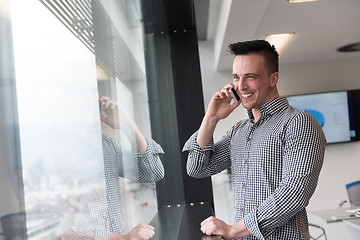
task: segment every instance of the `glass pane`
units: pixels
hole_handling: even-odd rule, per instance
[[[93,2],[94,38],[97,67],[101,115],[101,126],[104,142],[104,153],[105,167],[112,169],[118,169],[119,173],[112,172],[111,170],[107,171],[107,183],[112,195],[117,195],[118,197],[112,197],[110,203],[110,214],[112,219],[119,219],[121,214],[126,221],[125,232],[130,231],[141,222],[149,223],[157,212],[157,205],[155,183],[164,178],[164,169],[159,155],[163,154],[162,147],[151,138],[151,133],[144,58],[143,35],[143,29],[138,1],[121,1],[105,0],[100,2]],[[118,224],[111,224],[112,232],[121,233],[121,229],[117,228]],[[120,173],[120,178],[116,177]]]
[[[21,162],[19,142],[18,123],[16,96],[15,78],[13,62],[13,53],[11,28],[10,5],[10,1],[0,1],[0,91],[0,109],[2,118],[0,122],[0,239],[13,239],[17,236],[26,236],[26,231],[23,195],[22,179],[21,174]]]
[[[160,157],[163,153],[162,147],[151,138],[151,132],[147,91],[140,5],[137,1],[65,1],[11,0],[14,55],[14,64],[16,79],[20,146],[19,167],[9,167],[19,179],[18,207],[7,212],[15,215],[11,219],[26,219],[27,239],[108,239],[111,233],[123,235],[129,233],[136,234],[136,227],[140,222],[149,223],[157,211],[157,203],[155,182],[164,179],[164,170]],[[86,16],[86,25],[82,17],[85,14],[81,8],[90,4],[91,16]],[[68,18],[70,13],[66,10],[79,17]],[[10,177],[4,177],[7,181],[12,182]],[[5,216],[5,212],[0,212],[0,217]],[[86,39],[80,34],[88,34]],[[11,202],[10,195],[5,200]],[[2,43],[5,38],[0,34]],[[89,27],[86,31],[81,27]],[[7,206],[1,202],[1,207]],[[70,4],[67,9],[65,3]]]
[[[87,48],[38,1],[12,1],[12,14],[16,81],[17,87],[21,150],[23,171],[27,232],[29,239],[54,239],[58,237],[98,238],[105,237],[107,233],[106,224],[106,199],[103,157],[97,97],[97,87],[94,54]]]

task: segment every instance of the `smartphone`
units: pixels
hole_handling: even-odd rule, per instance
[[[235,89],[233,88],[232,88],[229,90],[230,94],[236,103],[238,103],[240,99],[240,98]]]
[[[106,102],[106,100],[101,100],[103,101],[99,101],[99,110],[102,111],[103,111],[103,108]]]

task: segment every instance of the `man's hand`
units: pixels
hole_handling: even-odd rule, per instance
[[[112,232],[108,240],[148,240],[152,238],[155,234],[154,229],[154,227],[144,223],[140,223],[140,224],[133,228],[128,234],[124,235],[120,235],[113,233]]]
[[[120,129],[120,123],[119,116],[121,116],[121,122],[122,126],[121,127],[122,129],[128,137],[132,137],[135,133],[136,142],[136,146],[139,153],[144,154],[147,148],[147,143],[143,135],[135,123],[131,118],[127,111],[118,103],[105,96],[99,98],[100,109],[101,109],[100,115],[100,119],[109,126],[114,129]]]
[[[121,115],[125,122],[125,123],[129,124],[133,122],[132,121],[127,111],[117,102],[112,100],[109,97],[103,96],[99,98],[99,102],[101,110],[102,111],[100,115],[101,121],[105,122],[106,124],[115,129],[119,129],[120,127],[119,115]]]
[[[229,92],[230,88],[234,88],[233,84],[228,84],[224,86],[224,88],[214,94],[209,104],[208,109],[206,114],[210,117],[213,117],[218,121],[225,118],[229,116],[229,115],[234,109],[240,105],[241,101],[237,102],[239,103],[234,103],[230,105],[232,98]]]
[[[223,119],[229,116],[232,111],[240,105],[241,101],[239,101],[230,105],[232,98],[229,92],[229,89],[235,86],[232,84],[227,84],[223,89],[214,94],[209,104],[208,109],[204,117],[197,136],[197,143],[202,150],[208,144],[213,135],[216,126],[219,120]]]
[[[210,216],[202,222],[201,223],[201,230],[204,234],[209,235],[217,235],[221,236],[224,240],[229,240],[243,237],[252,235],[252,234],[246,227],[243,220],[242,220],[237,223],[233,225],[229,225],[227,224],[223,221],[214,217],[215,216]]]
[[[230,225],[228,225],[223,221],[214,217],[215,216],[210,216],[202,222],[201,223],[201,230],[204,234],[209,235],[217,235],[222,236],[224,240],[229,240],[233,239],[231,235],[231,230],[232,226]]]
[[[129,232],[126,236],[127,236],[127,240],[147,240],[152,238],[155,234],[154,227],[150,225],[143,223],[141,223],[138,225]]]
[[[108,125],[112,128],[117,129],[119,129],[120,125],[119,120],[118,106],[117,102],[112,101],[110,98],[103,96],[99,98],[99,102],[100,110],[101,110],[100,117],[101,121],[102,121]]]

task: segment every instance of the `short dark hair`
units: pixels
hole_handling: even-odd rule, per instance
[[[233,43],[228,45],[228,52],[235,55],[235,56],[240,55],[258,54],[264,56],[265,59],[267,63],[269,72],[270,73],[278,72],[279,68],[279,55],[275,48],[275,46],[264,40],[250,40],[252,41],[248,41]]]

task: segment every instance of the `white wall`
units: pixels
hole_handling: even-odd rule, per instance
[[[280,61],[280,69],[278,89],[281,95],[287,95],[328,91],[356,89],[360,89],[360,77],[359,58],[353,57],[339,61],[308,62],[306,63],[281,65],[281,58]],[[343,200],[347,199],[345,184],[356,180],[360,180],[360,175],[358,170],[360,167],[360,142],[354,142],[350,143],[332,144],[327,145],[324,163],[317,188],[312,198],[308,207],[308,212],[333,208],[337,208],[339,203]],[[213,42],[199,42],[199,48],[202,78],[204,95],[205,109],[214,93],[228,83],[232,81],[231,75],[231,71],[223,72],[216,72],[214,63],[213,46]],[[222,121],[216,130],[214,136],[215,140],[220,138],[231,125],[240,119],[247,118],[246,112],[241,106],[233,112],[228,119]],[[215,210],[218,217],[223,217],[228,223],[232,223],[232,213],[225,212],[224,203],[219,204],[217,201],[224,201],[229,210],[232,211],[232,199],[226,199],[230,195],[223,192],[225,188],[222,188],[221,196],[215,195]],[[328,239],[344,239],[343,235],[345,230],[343,223],[327,224],[316,219],[310,216],[310,220],[325,227],[328,234]],[[218,184],[220,177],[214,177],[213,181]],[[214,193],[220,193],[215,186]]]

